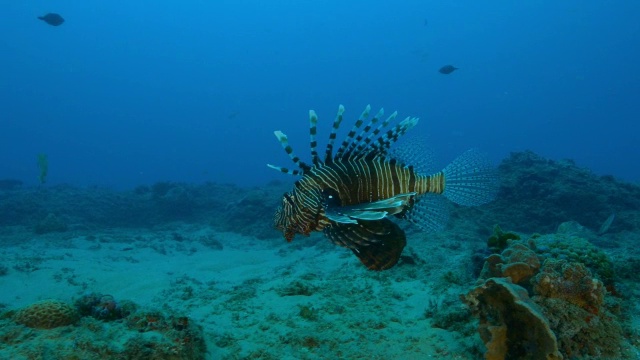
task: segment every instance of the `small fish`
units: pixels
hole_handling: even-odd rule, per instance
[[[323,158],[318,154],[316,136],[318,118],[314,110],[309,110],[311,163],[305,163],[295,155],[286,135],[280,131],[274,132],[281,145],[298,168],[293,170],[268,164],[269,167],[288,174],[302,176],[295,184],[292,191],[284,194],[274,217],[274,226],[281,231],[286,240],[291,242],[297,233],[307,236],[314,231],[322,231],[329,240],[338,245],[350,249],[366,267],[372,270],[385,270],[394,266],[400,257],[406,242],[405,232],[393,219],[404,219],[424,230],[435,231],[444,227],[448,218],[448,199],[458,204],[472,206],[483,204],[492,200],[497,190],[497,172],[477,151],[469,150],[442,170],[434,174],[420,172],[414,165],[423,160],[424,154],[411,152],[420,146],[393,152],[392,145],[418,123],[418,118],[408,117],[388,130],[383,130],[395,121],[397,111],[382,121],[384,113],[383,108],[362,128],[370,114],[371,108],[367,106],[335,153],[333,149],[337,131],[343,119],[344,107],[340,104]]]
[[[601,226],[598,232],[597,231],[597,235],[602,235],[606,233],[609,229],[613,222],[615,218],[615,213],[612,213],[605,221]]]
[[[450,74],[460,68],[455,67],[451,65],[445,65],[439,69],[439,72],[443,74]]]
[[[43,16],[39,16],[38,19],[42,20],[48,24],[54,26],[58,26],[64,23],[64,18],[60,15],[56,13],[49,13]]]

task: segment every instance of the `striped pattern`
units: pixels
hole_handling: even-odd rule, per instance
[[[282,230],[289,242],[297,233],[307,235],[311,232],[323,230],[330,222],[324,215],[324,202],[323,189],[332,189],[337,191],[341,205],[346,206],[386,199],[399,194],[414,192],[421,194],[426,192],[441,193],[444,187],[444,178],[441,173],[431,176],[416,175],[412,167],[399,164],[394,160],[386,157],[389,148],[407,131],[417,124],[418,118],[407,118],[385,132],[381,131],[396,119],[397,111],[376,126],[384,114],[383,108],[362,128],[363,123],[369,118],[371,107],[367,106],[351,129],[334,156],[333,149],[339,127],[343,119],[344,107],[340,105],[332,127],[325,153],[324,161],[320,160],[317,150],[317,116],[314,110],[309,111],[310,134],[310,145],[312,165],[305,164],[294,152],[285,134],[280,131],[274,132],[282,147],[298,169],[291,170],[287,168],[272,165],[268,166],[284,173],[302,176],[291,193],[284,195],[281,206],[276,212],[274,219],[276,226]]]
[[[313,231],[322,231],[335,244],[349,248],[367,268],[374,270],[385,270],[397,264],[406,243],[405,233],[391,218],[395,215],[415,224],[424,230],[436,231],[445,226],[449,213],[446,198],[460,205],[473,206],[483,204],[492,200],[498,189],[497,172],[478,151],[469,150],[441,171],[431,175],[418,174],[414,167],[403,163],[402,154],[393,156],[389,150],[404,134],[418,123],[418,118],[408,117],[389,128],[397,116],[396,111],[381,122],[384,112],[382,108],[369,120],[371,107],[367,106],[350,130],[334,155],[333,150],[338,131],[343,119],[344,107],[340,104],[329,138],[323,160],[317,152],[317,115],[312,109],[309,114],[311,164],[305,163],[295,154],[285,134],[279,131],[273,132],[296,168],[292,169],[272,165],[268,166],[284,173],[303,176],[295,184],[293,190],[283,196],[281,205],[275,214],[274,223],[288,241],[292,240],[296,234],[308,235]],[[405,157],[404,161],[420,165],[420,161]]]
[[[354,160],[340,161],[328,165],[312,168],[309,173],[302,178],[296,188],[302,191],[312,191],[312,189],[322,189],[329,188],[338,191],[342,206],[354,205],[366,202],[372,202],[402,194],[413,192],[420,194],[429,193],[442,193],[444,189],[444,177],[441,172],[430,176],[416,174],[412,167],[398,165],[396,161],[377,158],[371,160],[364,158]]]
[[[429,176],[420,175],[415,173],[412,167],[400,166],[392,160],[388,161],[380,159],[370,160],[361,159],[336,163],[312,168],[309,173],[297,182],[292,193],[284,197],[282,206],[276,213],[274,221],[284,231],[288,229],[285,237],[290,241],[296,233],[308,235],[312,231],[321,231],[330,223],[323,213],[324,198],[322,193],[322,189],[335,189],[338,193],[342,206],[353,205],[385,199],[401,194],[415,192],[419,194],[431,193],[436,194],[442,194],[444,187],[444,176],[442,172]]]

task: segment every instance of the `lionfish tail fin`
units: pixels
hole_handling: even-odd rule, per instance
[[[445,188],[443,194],[450,200],[460,205],[469,206],[475,206],[487,203],[494,199],[498,190],[499,184],[497,171],[483,154],[476,149],[470,149],[457,158],[443,170],[445,177]]]

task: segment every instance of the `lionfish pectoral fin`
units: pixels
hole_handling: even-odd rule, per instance
[[[443,230],[448,222],[451,206],[450,202],[443,196],[435,194],[425,194],[416,197],[412,207],[399,216],[401,217],[417,226],[422,230],[428,232],[437,232]]]
[[[327,211],[328,213],[337,214],[353,219],[364,220],[369,221],[380,220],[389,215],[394,215],[400,213],[410,206],[410,200],[417,194],[414,192],[396,195],[390,198],[356,205],[341,207],[328,207]]]
[[[380,271],[389,269],[396,265],[402,253],[402,251],[406,243],[404,236],[401,238],[396,238],[385,242],[351,250],[368,269],[373,270]]]
[[[336,211],[334,211],[338,209],[329,209],[325,210],[325,216],[330,220],[336,223],[347,224],[357,224],[357,220],[353,218],[348,214],[343,213]]]
[[[374,202],[364,203],[354,206],[355,207],[361,210],[380,211],[385,211],[391,214],[394,214],[402,211],[404,207],[409,206],[410,201],[416,194],[416,192],[407,193],[399,194],[389,198],[380,200]]]
[[[389,219],[384,219],[375,221],[361,221],[356,224],[333,223],[324,229],[325,235],[334,243],[341,246],[348,247],[368,269],[377,271],[389,269],[397,263],[406,244],[406,237],[404,232],[399,226]]]

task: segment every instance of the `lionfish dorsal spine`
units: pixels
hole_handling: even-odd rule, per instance
[[[310,166],[302,161],[300,159],[293,151],[292,147],[289,145],[287,135],[280,131],[275,131],[274,134],[287,154],[290,158],[298,167],[303,173],[309,170]],[[271,167],[279,170],[283,172],[292,173],[296,170],[290,172],[285,168],[270,166]],[[300,173],[301,172],[297,172],[296,175]]]
[[[317,132],[317,126],[318,118],[316,112],[313,110],[309,110],[310,134],[310,148],[311,152],[312,164],[315,166],[319,165],[320,162],[317,151],[317,142],[316,138]]]
[[[334,120],[331,132],[329,137],[329,141],[326,148],[325,155],[325,163],[330,163],[333,159],[333,147],[335,140],[337,136],[337,131],[343,119],[343,114],[345,110],[343,105],[339,105],[338,112]]]
[[[354,138],[357,131],[362,125],[367,117],[368,118],[371,109],[371,105],[367,105],[365,109],[359,118],[355,123],[342,143],[336,154],[336,158],[342,158],[345,152],[351,144]]]
[[[382,156],[386,156],[388,151],[393,144],[403,135],[409,130],[415,126],[418,122],[419,118],[415,118],[407,117],[393,128],[394,129],[389,130],[383,135],[378,138],[376,142],[371,145],[377,155]]]
[[[283,167],[276,166],[271,164],[267,164],[268,167],[277,171],[291,175],[296,176],[302,173],[301,172],[300,170],[293,170]]]
[[[355,139],[355,141],[352,141],[345,153],[349,158],[353,158],[357,149],[359,149],[362,144],[363,139],[369,132],[375,123],[377,123],[379,119],[384,113],[384,109],[382,107],[375,116],[371,120],[362,130]]]
[[[369,133],[367,137],[361,140],[355,149],[352,155],[354,158],[358,158],[363,157],[367,155],[371,149],[369,146],[374,137],[378,135],[380,131],[388,125],[390,121],[394,120],[397,115],[397,111],[395,111],[375,129]],[[380,118],[384,113],[384,109],[381,108],[376,117]]]

